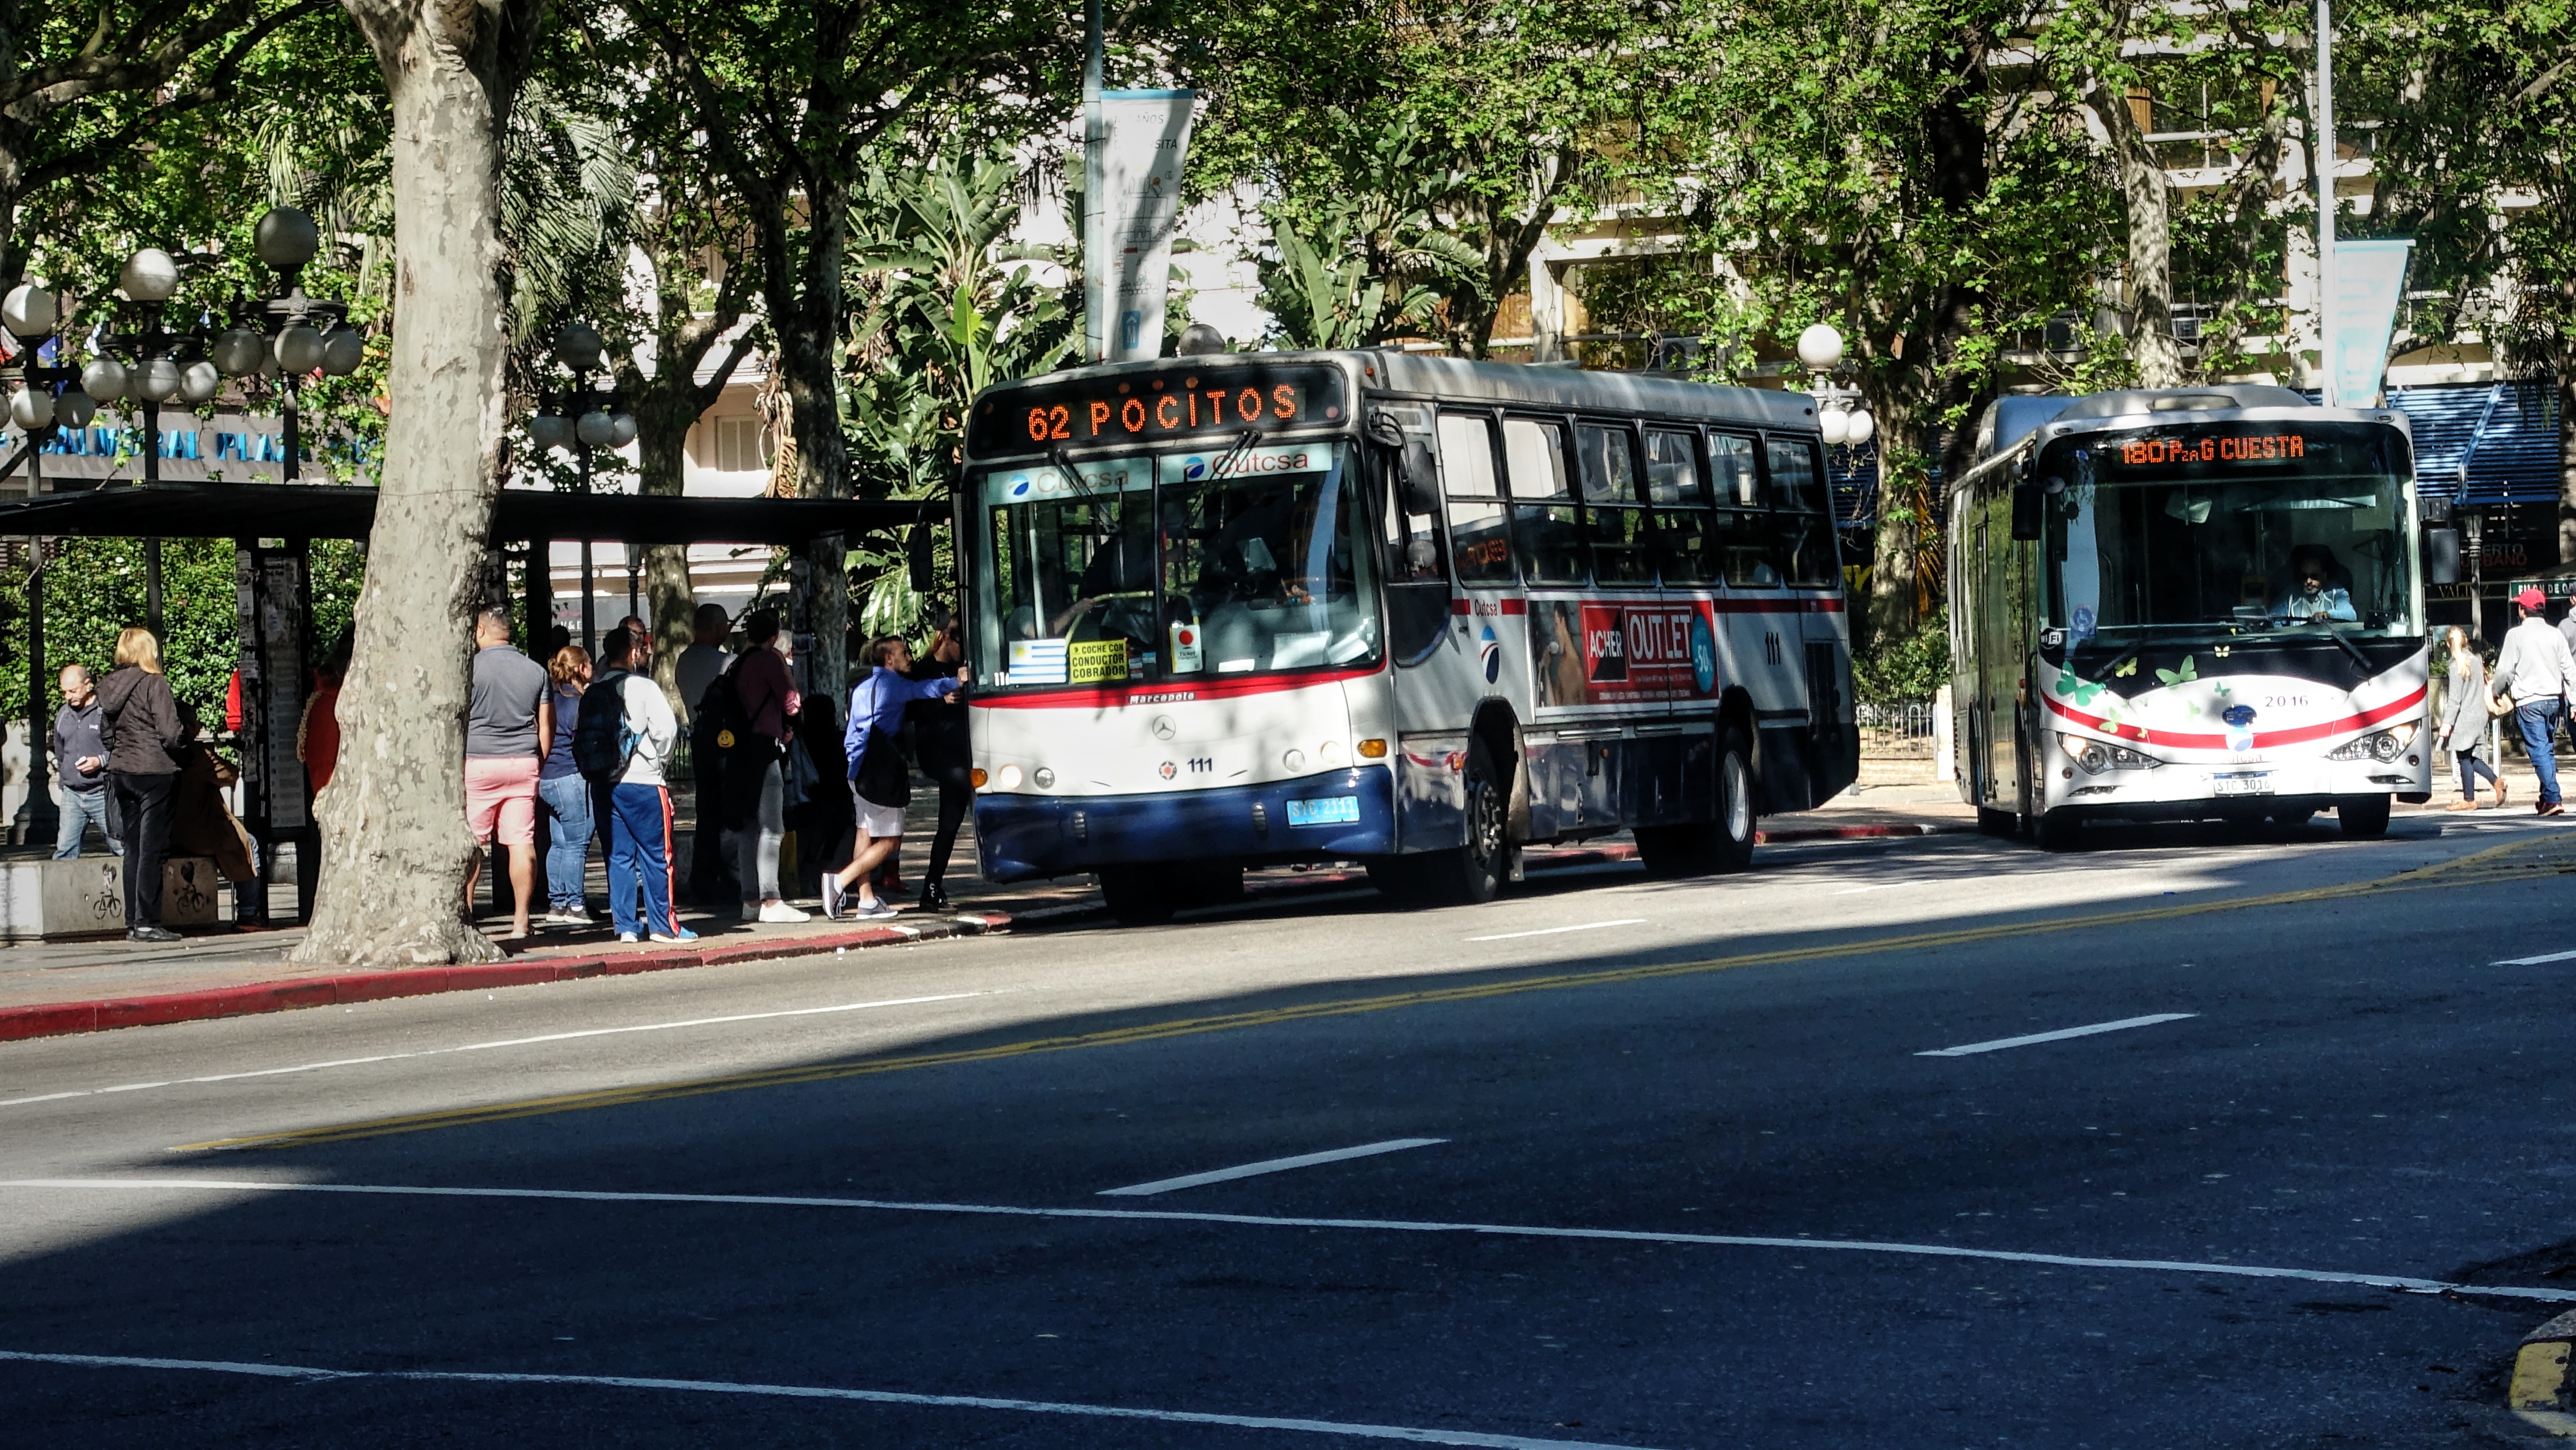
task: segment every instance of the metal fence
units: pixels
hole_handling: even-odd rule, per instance
[[[1855,706],[1856,722],[1860,732],[1861,752],[1865,757],[1930,759],[1934,753],[1935,703],[1929,699],[1875,704],[1861,703]]]

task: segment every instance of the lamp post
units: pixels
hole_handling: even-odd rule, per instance
[[[283,400],[281,481],[292,482],[298,478],[301,449],[298,388],[311,375],[346,376],[364,362],[364,337],[345,322],[349,306],[341,300],[309,297],[300,276],[319,251],[321,233],[309,216],[295,207],[274,207],[262,216],[253,233],[258,260],[278,274],[275,289],[264,298],[238,301],[233,308],[234,326],[215,338],[210,348],[214,366],[226,375],[278,377]]]
[[[555,359],[572,372],[572,388],[539,397],[539,411],[528,420],[529,439],[541,450],[572,448],[578,461],[578,493],[589,494],[593,449],[623,447],[636,437],[636,420],[620,406],[624,400],[614,387],[595,387],[592,376],[606,370],[605,343],[597,328],[578,320],[563,327],[553,348]],[[582,641],[585,651],[595,653],[595,571],[592,544],[586,539],[581,544],[582,590]],[[630,610],[634,588],[630,583]]]
[[[95,405],[79,386],[77,370],[43,362],[43,350],[51,346],[59,357],[60,343],[53,335],[59,320],[59,304],[51,292],[30,283],[18,286],[0,300],[0,318],[18,349],[0,370],[0,384],[16,384],[8,399],[9,418],[27,436],[21,452],[29,464],[29,497],[41,492],[41,444],[58,426],[87,427]],[[22,843],[39,844],[58,833],[59,812],[50,790],[51,757],[44,745],[42,705],[47,698],[43,624],[43,572],[46,562],[42,538],[30,538],[26,598],[28,632],[30,753],[26,797],[13,824]]]
[[[1827,445],[1860,445],[1869,442],[1876,428],[1864,395],[1855,387],[1837,384],[1831,376],[1845,357],[1845,339],[1832,325],[1820,322],[1807,327],[1797,339],[1796,354],[1810,374],[1810,393],[1816,399],[1820,432]]]

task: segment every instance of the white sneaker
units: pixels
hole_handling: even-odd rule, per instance
[[[898,909],[882,900],[861,902],[847,914],[850,920],[883,920],[893,918],[900,914]]]
[[[632,944],[640,942],[641,938],[639,934],[635,932],[622,931],[617,933],[617,942],[624,944]]]
[[[810,919],[810,913],[791,906],[783,901],[777,901],[758,906],[757,917],[758,922],[783,924],[803,922]]]

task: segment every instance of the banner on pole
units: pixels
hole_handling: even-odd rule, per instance
[[[2333,356],[2325,361],[2333,385],[2329,396],[2341,407],[2366,408],[2378,405],[2394,323],[2409,264],[2412,239],[2342,241],[2335,244],[2335,294],[2331,300]]]
[[[1161,355],[1171,250],[1180,211],[1180,180],[1194,111],[1195,91],[1181,89],[1102,91],[1085,149],[1085,308],[1086,358],[1096,363],[1152,359]]]

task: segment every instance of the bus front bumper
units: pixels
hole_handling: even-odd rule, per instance
[[[1109,796],[1050,796],[988,793],[977,796],[974,811],[979,855],[985,879],[1002,882],[1080,874],[1106,866],[1331,859],[1392,853],[1396,848],[1394,787],[1389,770],[1374,766],[1334,771],[1272,784]]]

